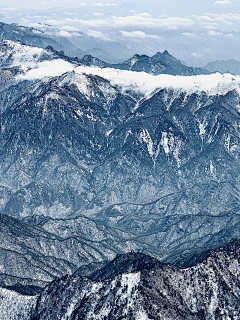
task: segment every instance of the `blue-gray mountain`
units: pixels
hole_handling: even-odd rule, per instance
[[[104,41],[87,35],[81,32],[75,32],[76,36],[72,36],[69,38],[62,36],[60,30],[56,28],[45,25],[44,26],[49,29],[45,32],[41,30],[32,27],[20,26],[16,24],[7,24],[0,21],[0,41],[7,40],[18,41],[22,41],[23,43],[43,48],[50,46],[54,47],[57,50],[64,51],[67,55],[82,58],[84,55],[89,54],[110,63],[115,63],[119,61],[123,61],[131,56],[133,50],[129,49],[127,44],[116,41]]]
[[[184,65],[178,60],[168,53],[168,51],[164,51],[163,53],[157,52],[154,56],[150,57],[146,55],[142,55],[136,54],[131,58],[121,63],[113,64],[107,63],[101,60],[90,55],[87,55],[80,59],[80,63],[86,66],[96,66],[102,68],[111,68],[123,70],[130,70],[138,72],[144,72],[156,75],[161,74],[179,75],[188,76],[203,74],[211,74],[208,70],[197,68],[188,67]]]
[[[9,25],[0,21],[0,43],[4,40],[18,41],[22,41],[23,43],[42,48],[49,46],[53,46],[57,50],[61,50],[65,51],[67,55],[74,56],[83,57],[86,52],[85,52],[71,43],[67,38],[59,36],[58,37],[54,37],[34,28],[27,27],[23,26],[18,26],[14,24]]]
[[[228,59],[230,60],[218,60],[210,62],[204,68],[211,72],[229,73],[233,74],[238,75],[240,74],[240,61],[232,59]]]
[[[131,250],[144,251],[152,254],[152,248],[139,242],[133,236],[115,229],[104,226],[84,217],[80,217],[70,221],[52,220],[47,218],[39,217],[38,227],[26,223],[5,215],[0,215],[0,286],[8,288],[14,288],[16,291],[29,293],[38,291],[43,287],[56,278],[67,274],[71,275],[76,271],[88,274],[87,270],[93,270],[104,264],[115,257],[119,253],[125,253]],[[58,235],[56,235],[56,224],[59,229]],[[40,226],[44,224],[47,231]]]
[[[139,319],[192,320],[204,319],[209,320],[238,319],[240,314],[239,283],[239,266],[240,243],[233,239],[230,244],[210,253],[207,259],[195,266],[184,269],[168,264],[163,264],[154,258],[138,253],[132,253],[118,256],[111,262],[93,274],[89,278],[80,276],[66,276],[55,280],[40,293],[34,296],[25,296],[6,289],[0,289],[0,296],[2,303],[0,307],[0,320],[60,319],[83,320],[104,319],[108,320],[119,319],[135,320]]]
[[[116,254],[135,249],[157,257],[162,261],[175,263],[181,266],[189,265],[189,257],[205,256],[205,251],[227,242],[233,237],[240,239],[239,149],[239,90],[230,90],[225,94],[212,94],[200,91],[190,93],[183,88],[178,90],[162,88],[157,90],[149,96],[137,101],[135,92],[124,93],[105,79],[97,76],[69,72],[57,77],[49,77],[42,80],[21,80],[14,76],[23,74],[33,65],[39,62],[62,59],[75,65],[81,64],[79,59],[69,58],[49,47],[45,50],[26,46],[18,42],[5,41],[0,48],[1,69],[0,106],[0,209],[6,220],[8,215],[16,218],[13,224],[23,223],[16,229],[27,228],[27,238],[12,235],[8,227],[1,235],[1,248],[3,264],[1,281],[5,287],[21,286],[41,287],[54,278],[65,273],[71,274],[84,265],[102,262],[113,258]],[[150,72],[152,58],[140,57],[142,70]],[[34,264],[26,272],[30,259]],[[23,279],[25,271],[29,280]]]

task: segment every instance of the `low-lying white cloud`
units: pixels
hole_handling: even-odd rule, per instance
[[[145,14],[137,14],[126,16],[113,16],[104,18],[92,19],[85,20],[81,19],[68,18],[59,20],[52,19],[45,21],[46,24],[53,25],[61,25],[72,24],[79,25],[92,28],[102,28],[100,27],[109,28],[124,28],[128,27],[147,28],[159,28],[174,29],[190,27],[194,26],[194,22],[191,18],[173,17],[169,17],[155,18],[148,14],[144,13]]]
[[[104,13],[100,12],[96,12],[95,11],[94,16],[104,16]]]
[[[198,37],[195,32],[185,32],[183,33],[181,34],[187,37],[196,38],[198,38]]]
[[[66,72],[74,70],[74,65],[61,59],[56,59],[58,60],[40,62],[35,64],[32,69],[28,70],[24,75],[21,75],[17,76],[17,79],[22,80],[38,80],[48,77],[52,77],[59,76]]]
[[[215,1],[214,5],[225,5],[232,4],[232,2],[228,0],[218,0],[220,1]]]
[[[221,36],[224,34],[221,32],[217,32],[214,30],[209,30],[208,34],[209,32],[209,35],[214,36]]]
[[[129,31],[131,32],[125,31],[120,31],[123,37],[130,38],[146,39],[145,38],[159,39],[159,36],[155,35],[146,34],[145,32],[141,31]]]
[[[94,30],[88,29],[88,32],[86,34],[91,37],[106,41],[110,41],[111,39],[103,34],[101,31]]]
[[[105,69],[86,67],[77,67],[74,72],[80,73],[84,73],[98,75],[110,81],[112,85],[119,86],[125,91],[131,89],[137,90],[145,94],[149,94],[158,88],[167,88],[180,89],[191,92],[205,91],[214,94],[223,94],[232,89],[238,89],[240,92],[240,76],[234,76],[230,74],[225,74],[223,75],[219,73],[209,75],[187,76],[175,76],[164,74],[155,76],[144,72],[137,72],[120,70],[107,68]]]
[[[61,29],[62,30],[69,32],[75,32],[80,31],[80,29],[74,26],[64,25],[66,26],[62,26]]]
[[[117,4],[115,3],[99,3],[101,2],[97,3],[92,2],[91,5],[92,6],[101,7],[108,6],[106,7],[111,6],[117,6]]]
[[[58,32],[58,34],[59,36],[64,37],[71,37],[72,35],[73,34],[67,31],[61,30]]]
[[[21,9],[10,7],[6,7],[1,9],[3,11],[5,11],[12,12],[20,10]]]
[[[57,60],[53,61],[47,61],[36,64],[35,69],[28,70],[25,75],[18,76],[18,79],[33,80],[42,79],[46,77],[50,77],[59,76],[66,72],[74,70],[76,73],[83,74],[81,73],[97,75],[106,79],[109,80],[112,85],[120,87],[123,91],[130,90],[130,89],[141,92],[146,95],[151,94],[154,90],[162,88],[176,89],[190,92],[197,92],[204,91],[210,94],[225,94],[231,90],[237,89],[240,93],[240,76],[234,76],[230,74],[224,74],[224,75],[217,73],[209,75],[187,76],[175,76],[162,74],[157,76],[141,72],[127,71],[109,68],[103,69],[95,67],[74,66],[74,65],[63,60]]]

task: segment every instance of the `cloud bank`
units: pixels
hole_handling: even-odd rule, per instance
[[[47,61],[36,64],[36,68],[27,71],[25,75],[18,76],[18,80],[33,80],[42,79],[46,77],[50,77],[59,76],[66,72],[74,70],[76,73],[97,75],[110,81],[111,85],[116,86],[121,88],[123,92],[127,90],[133,90],[141,92],[147,96],[157,89],[163,88],[176,89],[186,91],[189,93],[204,91],[214,95],[217,94],[225,94],[231,90],[237,89],[240,94],[240,76],[234,76],[230,74],[225,74],[223,75],[218,73],[209,75],[187,76],[178,76],[166,75],[164,74],[155,76],[142,72],[127,71],[108,68],[104,69],[93,67],[87,67],[81,66],[77,67],[63,60],[56,60],[54,61]]]
[[[220,1],[215,1],[214,5],[225,5],[232,4],[232,2],[228,0],[218,0]]]
[[[94,30],[88,29],[88,32],[86,34],[91,37],[106,41],[111,41],[111,39],[103,34],[101,31]]]
[[[124,31],[120,31],[123,37],[130,38],[144,39],[146,38],[159,39],[159,36],[155,35],[146,34],[145,32],[141,31],[130,31],[132,32]]]
[[[29,81],[36,80],[40,80],[47,77],[52,77],[59,76],[66,72],[74,70],[74,65],[61,59],[56,59],[58,60],[40,62],[35,64],[33,68],[29,70],[23,75],[21,75],[17,76],[17,80],[31,80]]]
[[[99,28],[103,27],[106,28],[124,28],[129,27],[148,28],[160,28],[175,29],[180,28],[191,27],[194,25],[194,21],[190,18],[174,17],[170,17],[154,18],[150,15],[145,13],[143,14],[138,14],[127,16],[115,16],[98,19],[88,19],[88,20],[73,18],[69,18],[58,20],[51,19],[44,22],[47,24],[60,26],[61,25],[72,24],[81,25],[86,27]]]

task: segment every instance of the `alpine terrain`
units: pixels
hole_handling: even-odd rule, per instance
[[[48,39],[45,47],[36,43],[32,46],[9,36],[9,40],[3,40],[0,45],[0,282],[0,320],[35,319],[240,319],[239,301],[240,176],[240,77],[232,74],[222,74],[185,66],[166,51],[151,56],[135,55],[130,59],[117,64],[108,63],[91,56],[73,57],[67,55]],[[2,24],[5,35],[14,32]]]

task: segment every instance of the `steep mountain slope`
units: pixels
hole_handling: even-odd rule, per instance
[[[79,276],[71,277],[67,276],[55,280],[38,295],[31,298],[14,293],[1,288],[1,300],[5,303],[1,304],[0,319],[26,319],[49,319],[49,317],[56,319],[162,319],[179,319],[237,319],[240,313],[239,302],[239,259],[240,245],[238,241],[232,240],[230,244],[212,252],[206,260],[191,268],[181,269],[171,265],[162,264],[150,257],[137,254],[130,254],[118,257],[108,265],[102,269],[102,274],[96,282]],[[122,268],[118,269],[121,264]]]
[[[76,57],[74,58],[66,56],[62,51],[55,50],[52,46],[48,46],[44,49],[36,46],[27,45],[20,41],[3,40],[0,44],[0,67],[10,68],[11,67],[22,67],[23,70],[35,68],[38,63],[46,61],[51,61],[60,59],[73,64],[74,65],[79,65],[80,60]]]
[[[130,70],[138,72],[144,72],[156,75],[161,74],[180,75],[189,76],[201,74],[208,74],[211,73],[204,69],[187,67],[178,60],[165,51],[161,54],[160,51],[151,57],[144,55],[141,56],[137,54],[128,60],[118,64],[110,64],[90,55],[86,55],[80,59],[76,57],[72,58],[65,55],[62,51],[58,51],[51,46],[48,46],[44,49],[27,45],[19,41],[4,40],[0,45],[1,66],[7,66],[11,65],[15,66],[24,65],[30,66],[35,63],[49,60],[60,59],[67,61],[76,65],[93,66],[103,68],[111,68],[123,70]]]

